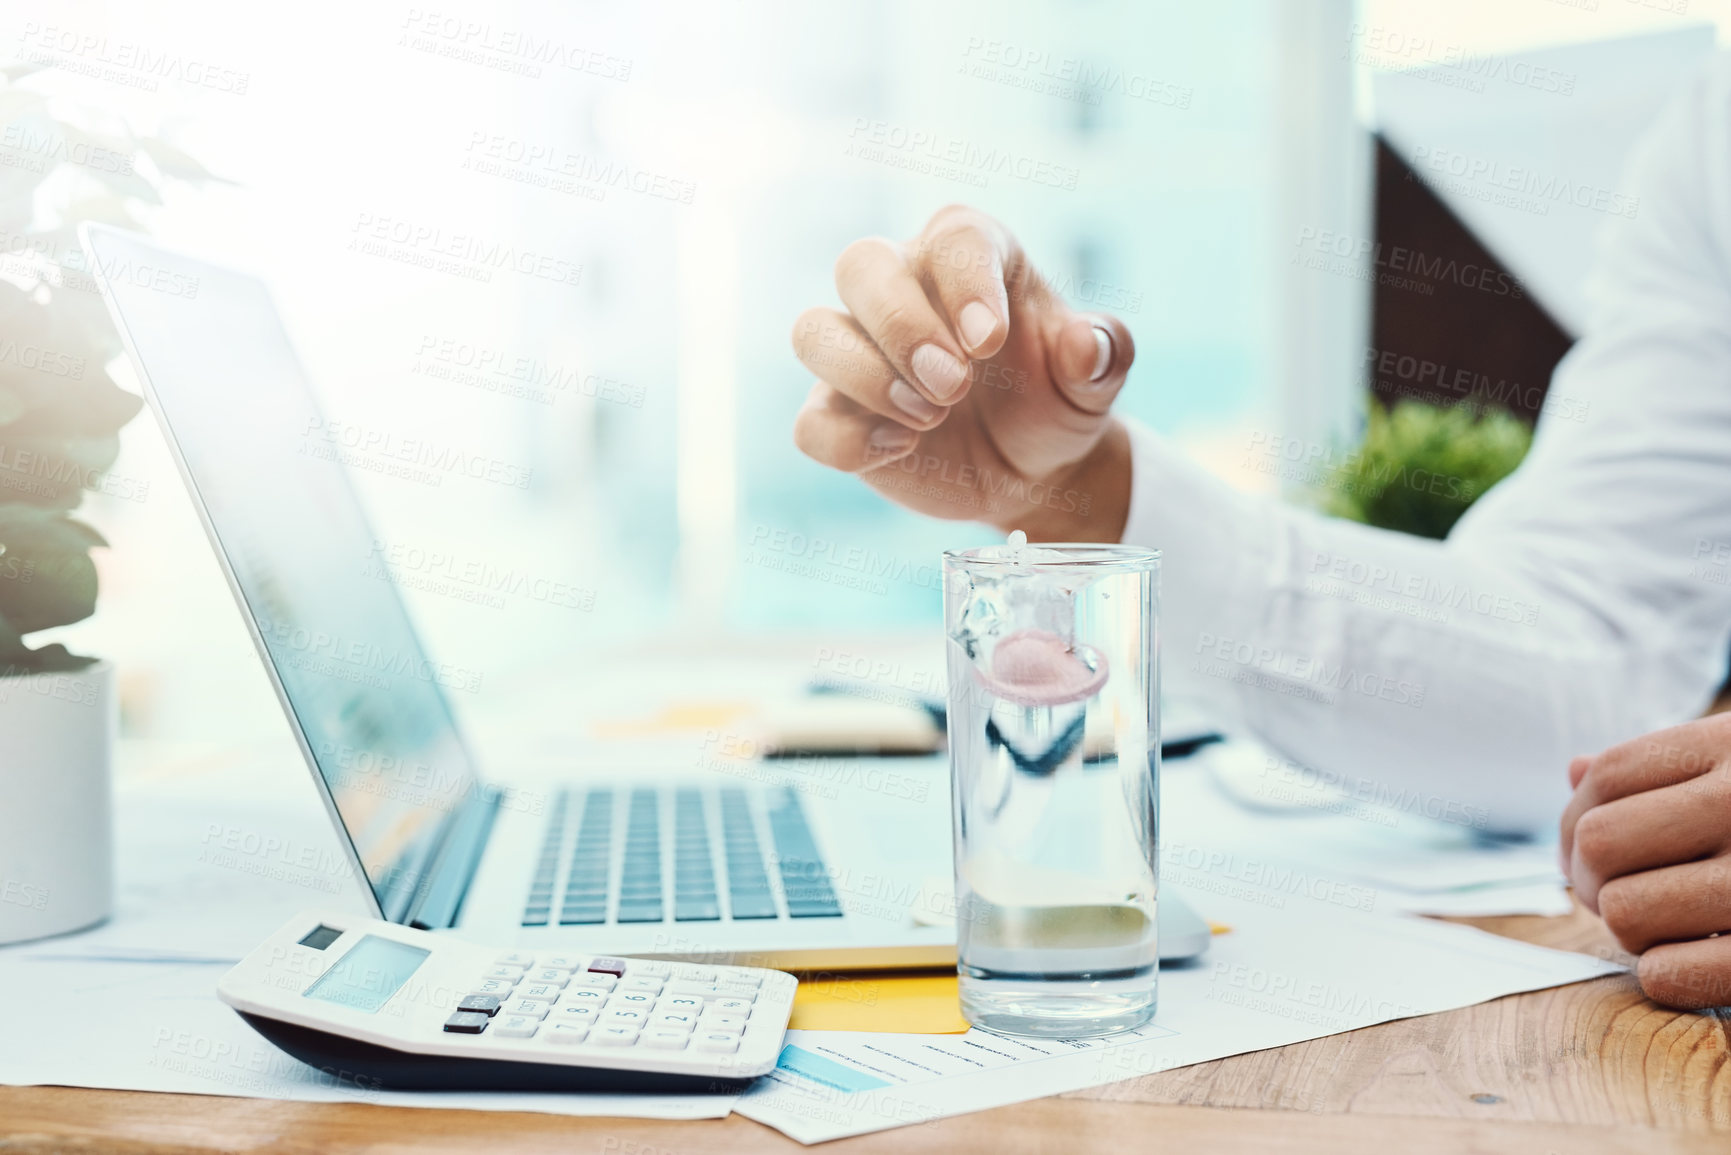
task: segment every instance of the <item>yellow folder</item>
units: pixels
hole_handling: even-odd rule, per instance
[[[803,976],[796,994],[790,1027],[795,1029],[913,1033],[961,1033],[970,1029],[960,1012],[956,973],[938,974],[871,974]]]

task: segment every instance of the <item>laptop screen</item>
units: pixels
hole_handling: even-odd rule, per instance
[[[87,249],[146,381],[149,400],[178,452],[195,499],[201,505],[292,716],[385,917],[401,921],[427,867],[444,822],[477,788],[477,776],[443,691],[466,673],[437,663],[423,650],[345,470],[345,447],[320,414],[266,288],[253,278],[167,253],[132,235],[92,228]]]

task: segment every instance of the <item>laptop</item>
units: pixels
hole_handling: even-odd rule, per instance
[[[165,251],[136,234],[87,224],[80,232],[96,277],[352,867],[377,918],[493,944],[721,962],[805,971],[952,965],[955,933],[936,888],[952,876],[949,792],[941,759],[924,759],[928,790],[813,792],[772,761],[753,766],[750,779],[715,770],[575,767],[568,781],[533,783],[484,774],[462,732],[451,693],[468,675],[429,656],[394,583],[378,580],[373,534],[348,474],[350,455],[318,408],[265,285],[250,276]],[[1165,894],[1158,905],[1161,958],[1190,958],[1206,948],[1209,928]]]

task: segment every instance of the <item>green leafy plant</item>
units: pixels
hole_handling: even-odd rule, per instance
[[[161,203],[160,191],[169,180],[200,182],[215,179],[184,152],[88,109],[63,110],[45,94],[22,85],[32,67],[0,68],[0,430],[0,676],[82,668],[94,662],[54,643],[31,649],[23,636],[88,618],[96,608],[97,572],[89,550],[107,543],[93,528],[71,516],[88,490],[101,486],[119,451],[118,431],[141,408],[141,399],[117,386],[104,367],[122,350],[77,241],[76,226],[87,219],[142,230],[138,208]]]
[[[1531,428],[1504,410],[1491,410],[1478,417],[1464,406],[1439,407],[1412,401],[1400,401],[1391,412],[1373,400],[1362,444],[1331,467],[1312,488],[1317,504],[1325,512],[1370,525],[1430,538],[1443,539],[1472,502],[1516,468],[1531,445]]]

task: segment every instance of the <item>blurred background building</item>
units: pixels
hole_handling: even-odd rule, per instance
[[[695,638],[726,646],[780,631],[931,629],[940,619],[935,555],[990,531],[920,519],[797,454],[789,427],[811,380],[789,352],[792,321],[806,305],[835,302],[830,266],[846,243],[865,234],[910,237],[939,206],[961,200],[1001,217],[1073,304],[1119,312],[1137,335],[1138,361],[1121,403],[1241,486],[1274,488],[1245,451],[1257,430],[1320,445],[1353,436],[1363,413],[1374,292],[1376,136],[1407,165],[1463,118],[1498,122],[1497,101],[1602,119],[1604,107],[1533,80],[1539,67],[1601,93],[1621,75],[1615,56],[1593,70],[1539,53],[1694,27],[1704,52],[1722,13],[1698,1],[1393,0],[1027,0],[938,5],[896,1],[611,4],[525,0],[441,8],[309,0],[262,21],[210,0],[162,0],[149,6],[61,0],[15,6],[8,41],[32,88],[171,139],[230,183],[177,191],[148,215],[164,241],[269,279],[339,436],[359,447],[418,438],[498,467],[432,484],[369,470],[357,474],[379,535],[380,574],[400,582],[438,655],[489,674],[483,694],[510,694],[514,677],[625,646]],[[281,726],[241,626],[157,431],[146,416],[127,429],[116,469],[144,499],[96,495],[85,515],[109,536],[98,615],[64,634],[126,670],[128,726],[159,737],[232,737]],[[1670,67],[1644,71],[1602,166],[1651,115]],[[1465,220],[1495,211],[1443,167],[1431,193]],[[1565,339],[1572,323],[1573,266],[1544,295]],[[1406,100],[1377,79],[1391,76],[1432,100]],[[1384,126],[1378,100],[1405,118]]]

